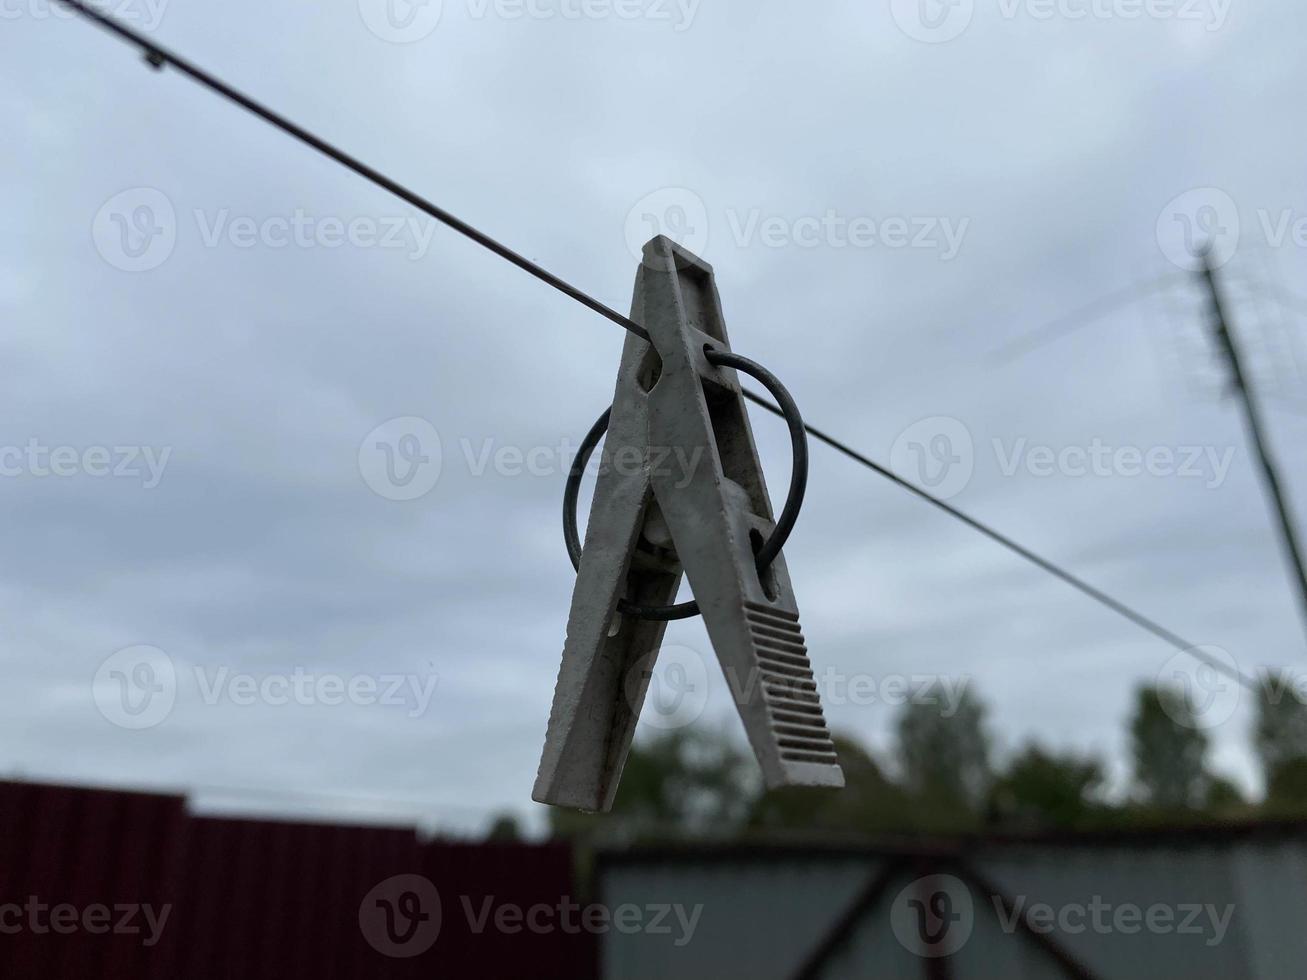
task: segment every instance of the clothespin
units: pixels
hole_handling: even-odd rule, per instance
[[[712,269],[702,260],[660,235],[645,245],[630,316],[647,331],[653,344],[631,333],[626,340],[611,410],[606,414],[607,434],[583,549],[576,560],[575,495],[588,453],[603,432],[604,416],[592,430],[569,480],[565,511],[570,549],[578,566],[563,655],[533,798],[542,803],[606,812],[612,804],[667,621],[700,611],[767,786],[843,786],[843,777],[821,708],[785,563],[778,549],[793,523],[804,484],[797,478],[780,522],[774,519],[735,368],[751,372],[783,399],[796,448],[796,466],[806,475],[806,442],[793,402],[767,371],[731,352]],[[684,575],[688,577],[697,604],[671,605]]]

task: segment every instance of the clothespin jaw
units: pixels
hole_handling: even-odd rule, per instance
[[[736,372],[711,364],[707,351],[729,352],[729,343],[711,266],[660,235],[645,246],[631,314],[648,332],[653,345],[633,335],[626,342],[568,624],[567,635],[534,800],[595,811],[610,809],[666,624],[620,613],[619,601],[657,607],[673,600],[685,570],[767,786],[843,786],[843,778],[822,712],[786,567],[779,553],[761,573],[755,557],[776,526]]]
[[[610,810],[667,623],[623,616],[615,610],[622,597],[651,606],[673,602],[682,578],[680,564],[668,551],[670,542],[653,494],[648,446],[648,401],[646,391],[659,361],[649,342],[629,334],[624,348],[568,622],[564,651],[533,798],[538,802],[592,811]],[[643,317],[643,269],[637,276],[631,315],[638,323]]]

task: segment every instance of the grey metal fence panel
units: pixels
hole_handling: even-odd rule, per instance
[[[688,917],[702,907],[692,935],[679,946],[675,916],[669,922],[674,934],[606,932],[601,943],[601,976],[637,980],[672,977],[682,980],[720,980],[725,977],[748,977],[752,980],[787,980],[878,866],[878,862],[815,858],[811,860],[739,861],[713,860],[700,864],[618,866],[604,872],[601,882],[603,904],[611,910],[625,903],[679,905]]]

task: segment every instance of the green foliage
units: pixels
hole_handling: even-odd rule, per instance
[[[854,834],[908,832],[915,829],[916,812],[911,802],[898,786],[886,778],[871,755],[852,737],[835,735],[834,739],[846,783],[842,790],[787,788],[763,792],[755,804],[748,823],[751,830],[815,830]]]
[[[1101,812],[1104,805],[1095,798],[1104,781],[1103,767],[1098,760],[1069,754],[1058,755],[1047,751],[1035,743],[1029,743],[1011,761],[995,783],[990,799],[990,820],[1006,828],[1028,830],[1071,829],[1089,825]]]
[[[1209,776],[1204,808],[1210,815],[1218,817],[1238,814],[1247,806],[1242,791],[1230,780],[1217,776]]]
[[[1156,810],[1179,811],[1200,809],[1206,801],[1209,779],[1204,765],[1208,742],[1197,721],[1188,695],[1179,688],[1143,686],[1136,691],[1135,713],[1130,725],[1135,786],[1142,802]]]
[[[486,840],[498,842],[516,842],[522,839],[518,820],[511,814],[500,814],[494,818],[486,836]]]
[[[1277,767],[1267,774],[1267,794],[1266,807],[1275,814],[1282,816],[1307,814],[1307,757],[1294,757],[1279,763]]]
[[[990,742],[985,723],[985,708],[969,689],[965,689],[951,711],[941,688],[936,684],[926,697],[916,698],[904,706],[898,720],[896,746],[902,786],[916,804],[922,820],[934,829],[965,829],[978,821],[993,779]]]
[[[632,745],[610,814],[587,814],[560,808],[549,809],[552,830],[556,836],[614,841],[683,836],[708,836],[734,833],[743,825],[755,799],[753,760],[722,732],[696,728],[682,728],[662,733],[646,742]]]
[[[847,786],[842,790],[791,788],[763,791],[752,756],[737,739],[722,731],[688,727],[638,741],[631,751],[611,814],[582,814],[551,807],[549,817],[554,834],[603,845],[665,839],[769,835],[845,837],[861,835],[966,833],[983,829],[1022,832],[1197,823],[1208,819],[1242,819],[1254,814],[1257,804],[1248,802],[1235,784],[1206,770],[1208,741],[1183,690],[1148,686],[1137,689],[1129,727],[1135,799],[1118,803],[1106,799],[1104,766],[1098,758],[1051,751],[1030,741],[995,771],[985,707],[968,689],[953,703],[936,688],[936,698],[916,697],[895,718],[892,757],[880,761],[851,735],[834,736]],[[1284,687],[1267,682],[1253,736],[1267,774],[1268,796],[1262,810],[1278,816],[1307,814],[1307,707]],[[514,828],[502,821],[492,833],[508,835]]]
[[[1268,807],[1279,813],[1307,812],[1307,709],[1292,677],[1286,672],[1267,672],[1262,679],[1254,735],[1254,742],[1266,782]]]

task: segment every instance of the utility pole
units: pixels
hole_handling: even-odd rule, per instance
[[[1251,389],[1239,346],[1231,332],[1213,264],[1212,252],[1210,247],[1201,253],[1202,276],[1209,292],[1217,338],[1230,364],[1234,389],[1241,402],[1246,429],[1263,474],[1265,485],[1277,512],[1284,549],[1291,565],[1304,620],[1307,626],[1307,571],[1290,503],[1286,497],[1268,447],[1265,422],[1255,393]]]

